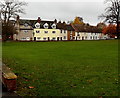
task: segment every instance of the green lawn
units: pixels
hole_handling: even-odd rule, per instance
[[[102,40],[100,41],[82,41],[60,42],[4,42],[3,45],[3,56],[3,62],[9,66],[16,74],[18,76],[17,85],[17,91],[18,95],[29,96],[117,96],[118,94],[118,40]],[[33,88],[29,88],[29,86],[35,87]]]

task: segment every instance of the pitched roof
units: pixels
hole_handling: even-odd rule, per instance
[[[88,32],[95,33],[101,33],[100,29],[98,27],[94,26],[82,25],[78,24],[74,24],[74,26],[72,23],[72,25],[76,32],[86,32],[90,33]]]
[[[48,29],[52,29],[52,27],[51,27],[54,22],[55,21],[47,21],[41,20],[40,24],[40,28],[44,28],[44,24],[47,23],[48,25]]]
[[[35,24],[39,21],[35,20],[31,20],[21,19],[19,21],[20,25],[24,25],[26,23],[34,28],[35,28]],[[47,23],[49,27],[49,29],[53,27],[51,27],[54,22],[55,21],[49,21],[41,20],[40,23],[40,28],[45,28],[43,27],[45,23]]]
[[[85,27],[83,25],[79,24],[72,24],[72,26],[76,32],[85,32]]]
[[[57,28],[59,29],[66,30],[66,25],[63,23],[59,23],[61,22],[57,23]]]
[[[66,30],[71,31],[75,31],[71,24],[67,25],[66,26]]]
[[[37,21],[38,20],[30,20],[24,19],[20,19],[19,22],[20,25],[24,25],[26,23],[31,26],[33,27]]]
[[[57,28],[60,29],[71,31],[74,31],[74,28],[70,25],[72,24],[67,25],[69,24],[59,22],[58,24],[57,22]]]

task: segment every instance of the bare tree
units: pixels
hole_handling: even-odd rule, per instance
[[[98,17],[104,19],[105,22],[112,23],[117,25],[116,28],[117,34],[117,38],[120,38],[120,30],[119,32],[120,26],[120,0],[107,0],[104,2],[110,5],[105,9],[105,13]]]
[[[10,24],[10,19],[12,18],[16,18],[20,13],[24,14],[25,12],[23,6],[26,6],[28,4],[25,2],[21,2],[17,0],[2,0],[0,3],[0,18],[2,19],[3,25],[6,27],[3,29],[7,29],[3,31],[5,32],[2,34],[6,34],[3,36],[7,35],[8,31],[7,27],[10,28],[8,27]]]

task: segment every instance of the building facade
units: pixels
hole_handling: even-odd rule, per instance
[[[23,41],[32,41],[34,39],[33,36],[33,29],[34,31],[33,27],[36,21],[37,20],[29,20],[23,19],[19,19],[19,17],[18,15],[17,20],[15,26],[17,33],[18,34],[14,34],[14,38],[13,36],[14,40]]]
[[[17,20],[15,25],[17,33],[18,34],[14,34],[14,40],[23,41],[64,41],[81,40],[96,40],[105,39],[109,38],[108,35],[105,35],[100,32],[93,32],[92,30],[89,30],[90,28],[87,28],[89,31],[87,31],[86,32],[86,27],[81,25],[81,26],[69,24],[64,23],[66,22],[60,22],[62,21],[57,22],[56,18],[54,21],[49,21],[41,20],[39,16],[37,20],[31,20],[19,19],[19,17],[17,17]]]

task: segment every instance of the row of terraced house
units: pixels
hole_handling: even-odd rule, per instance
[[[104,39],[108,38],[108,35],[104,35],[100,32],[85,32],[79,29],[79,27],[75,27],[77,26],[71,24],[67,24],[64,22],[59,22],[61,21],[57,22],[56,18],[54,21],[49,21],[41,20],[39,16],[38,19],[34,20],[19,19],[19,18],[18,16],[15,24],[15,27],[18,33],[13,35],[13,39],[15,40],[22,41],[62,41],[79,40],[97,40]]]

